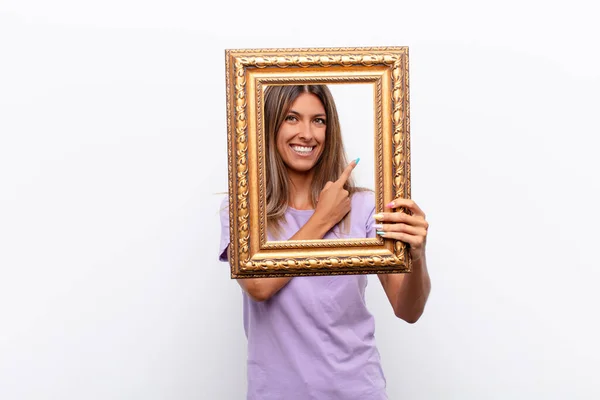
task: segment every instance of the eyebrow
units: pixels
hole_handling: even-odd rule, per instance
[[[326,117],[326,114],[324,113],[320,113],[312,115],[312,117]],[[289,113],[295,114],[299,116],[302,114],[294,110],[290,110]]]

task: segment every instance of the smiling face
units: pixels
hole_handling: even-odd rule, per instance
[[[327,125],[325,109],[320,99],[312,93],[301,93],[290,107],[277,133],[276,142],[277,150],[289,172],[308,173],[314,167],[322,153],[325,145],[326,129]]]

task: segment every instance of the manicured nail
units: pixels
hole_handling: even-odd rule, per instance
[[[380,230],[377,230],[376,233],[381,236],[384,236],[385,234],[385,232]]]
[[[355,165],[357,165],[359,163],[360,159],[360,157],[355,160]]]
[[[383,219],[383,214],[379,213],[380,214],[376,214],[372,217],[377,220]]]
[[[394,203],[393,201],[389,203],[385,206],[388,208],[393,208],[395,204]]]
[[[374,224],[373,227],[377,230],[382,230],[383,228],[383,224]]]

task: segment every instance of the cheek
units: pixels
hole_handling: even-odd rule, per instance
[[[318,131],[316,135],[315,135],[318,142],[322,144],[324,144],[324,143],[326,139],[326,130],[324,127],[323,129]]]
[[[282,137],[279,133],[276,137],[275,144],[276,142],[276,146],[278,149],[281,145],[282,143]]]
[[[284,135],[284,130],[285,129],[281,128],[276,132],[275,141],[277,145],[278,143],[278,145],[283,141]]]
[[[286,129],[281,128],[277,134],[276,136],[276,140],[275,141],[277,150],[281,153],[287,146],[287,136],[285,130]]]

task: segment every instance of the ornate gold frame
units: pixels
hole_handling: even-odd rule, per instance
[[[288,241],[266,241],[266,224],[264,178],[264,149],[262,113],[262,87],[266,84],[331,83],[374,83],[375,138],[376,212],[383,212],[385,204],[398,197],[410,198],[410,163],[408,47],[376,47],[370,48],[259,49],[226,50],[226,69],[230,237],[229,256],[232,278],[350,274],[397,273],[411,272],[411,262],[407,246],[403,242],[378,238],[335,240]]]

